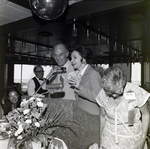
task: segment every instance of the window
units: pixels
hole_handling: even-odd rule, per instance
[[[27,90],[27,84],[29,80],[33,77],[34,77],[34,73],[33,71],[34,65],[27,65],[15,64],[14,67],[14,83],[19,83],[21,84],[21,88],[23,92],[26,92]],[[44,70],[44,77],[46,77],[49,72],[51,68],[50,66],[42,66]]]
[[[131,82],[136,84],[140,86],[141,86],[141,64],[139,63],[133,63],[135,64],[132,63],[131,69],[132,67],[131,74]]]

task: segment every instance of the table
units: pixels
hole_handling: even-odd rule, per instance
[[[86,112],[77,107],[77,101],[67,100],[63,99],[59,99],[53,98],[55,99],[49,98],[45,98],[43,99],[48,105],[48,111],[51,116],[58,112],[59,111],[63,110],[65,111],[65,115],[63,117],[60,121],[62,124],[65,124],[71,128],[76,134],[76,136],[71,130],[67,129],[61,128],[57,130],[53,135],[61,139],[67,144],[68,148],[69,149],[87,149],[91,144],[95,143],[95,141],[99,144],[100,137],[99,136],[99,116],[95,117],[93,116],[92,120],[90,121],[87,119],[91,118],[90,113],[88,118],[88,112],[84,118],[84,113]],[[87,135],[89,136],[84,135],[84,130],[86,135],[87,132],[85,131],[87,131],[92,134],[94,131],[94,135]],[[84,139],[81,135],[86,136]],[[86,128],[80,129],[83,126]],[[78,124],[78,121],[80,121],[80,124]],[[69,120],[67,123],[66,120]],[[82,119],[81,121],[79,120]]]

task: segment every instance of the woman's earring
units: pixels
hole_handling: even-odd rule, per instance
[[[86,64],[86,62],[84,58],[83,60],[83,64]]]

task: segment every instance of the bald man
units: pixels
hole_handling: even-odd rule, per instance
[[[60,67],[64,67],[66,68],[66,72],[61,74],[61,75],[63,79],[63,86],[62,91],[66,92],[65,93],[64,97],[61,99],[74,100],[75,100],[74,92],[73,90],[68,83],[68,74],[73,71],[74,71],[74,70],[69,59],[68,58],[69,52],[64,44],[61,43],[57,44],[55,47],[54,45],[53,52],[53,57],[58,65]],[[58,81],[59,79],[57,78],[61,76],[60,75],[59,73],[56,78],[52,83],[52,84],[55,83],[59,83]],[[61,83],[61,80],[60,81]]]

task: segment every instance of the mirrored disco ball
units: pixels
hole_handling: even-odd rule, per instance
[[[68,0],[29,0],[29,3],[32,10],[36,15],[43,19],[48,20],[52,20],[57,18],[63,14],[68,4]]]

